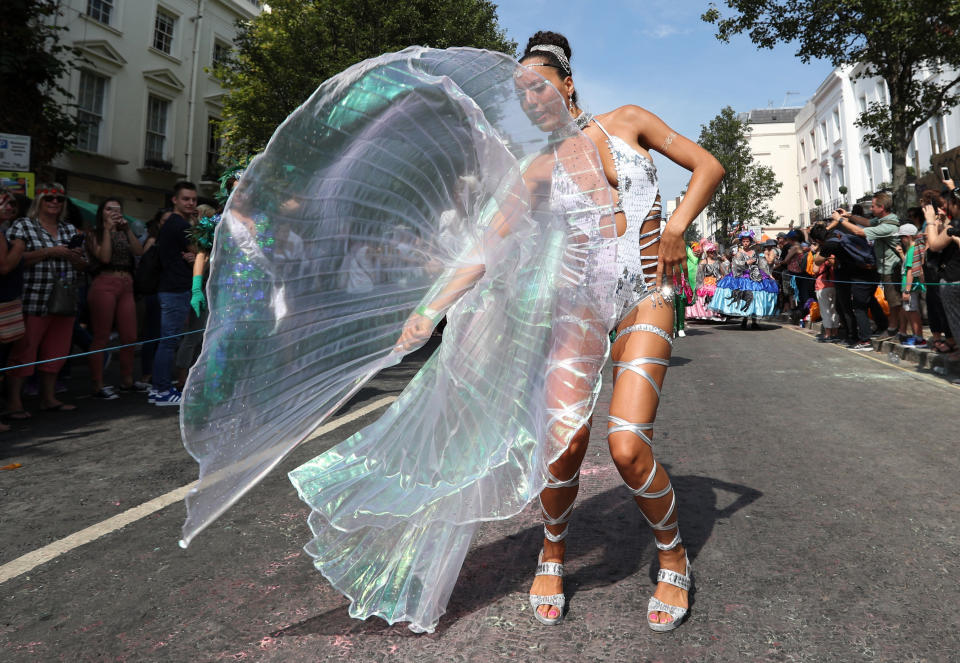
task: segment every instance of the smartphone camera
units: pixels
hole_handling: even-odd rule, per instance
[[[941,179],[944,180],[949,180],[951,179],[949,169],[946,167],[940,167],[940,171]]]

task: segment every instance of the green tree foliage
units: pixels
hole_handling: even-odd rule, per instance
[[[517,44],[508,39],[498,24],[496,5],[487,0],[270,0],[271,11],[239,26],[235,51],[227,62],[215,68],[215,74],[229,91],[225,101],[221,135],[224,139],[224,157],[234,161],[262,150],[278,125],[325,80],[359,61],[414,45],[437,47],[470,46],[515,54]]]
[[[947,0],[724,0],[734,14],[724,18],[714,4],[701,18],[717,26],[717,38],[727,42],[733,35],[747,33],[753,42],[763,48],[772,48],[780,42],[798,44],[797,56],[806,63],[814,58],[826,59],[835,66],[865,64],[859,76],[879,76],[885,80],[889,93],[889,104],[873,103],[858,118],[857,125],[867,130],[866,141],[877,151],[885,150],[892,155],[894,203],[901,212],[906,205],[906,157],[908,146],[916,129],[929,119],[960,103],[960,1]]]
[[[720,161],[726,173],[707,208],[708,214],[718,222],[718,241],[727,242],[740,225],[771,224],[778,218],[769,207],[769,202],[781,189],[782,185],[771,168],[754,163],[748,141],[751,130],[749,124],[739,118],[731,107],[727,106],[707,125],[702,125],[698,143]]]
[[[60,43],[60,33],[64,28],[51,25],[61,14],[57,0],[4,0],[0,16],[0,126],[0,132],[27,135],[31,137],[31,168],[41,168],[74,143],[78,127],[71,102],[54,102],[55,94],[60,99],[71,99],[72,95],[61,84],[69,71],[68,58],[79,57],[74,49]]]

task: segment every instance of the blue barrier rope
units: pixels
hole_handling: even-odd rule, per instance
[[[113,351],[125,348],[184,336],[203,332],[205,330],[201,329],[159,338],[146,340],[118,346],[107,347],[100,350],[81,353],[45,360],[38,361],[30,363],[0,368],[0,373],[14,369],[32,366],[96,354]]]

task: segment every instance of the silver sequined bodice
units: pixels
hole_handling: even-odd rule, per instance
[[[595,118],[594,121],[607,137],[607,144],[611,152],[617,175],[617,187],[619,202],[615,210],[624,212],[626,219],[626,231],[617,242],[617,265],[620,276],[617,292],[620,319],[627,315],[635,306],[652,293],[655,277],[657,258],[653,256],[644,257],[641,253],[642,249],[659,241],[660,229],[641,234],[641,228],[647,219],[660,216],[658,176],[656,168],[652,161],[635,150],[622,139],[607,132]]]

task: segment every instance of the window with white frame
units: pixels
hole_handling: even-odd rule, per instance
[[[219,174],[220,167],[219,163],[220,159],[221,141],[219,134],[219,127],[220,119],[209,115],[208,120],[208,128],[206,158],[204,171],[205,179],[215,179]]]
[[[87,0],[86,15],[91,18],[106,25],[110,25],[114,6],[114,0]]]
[[[861,95],[858,100],[859,108],[861,113],[866,112],[867,108],[867,100],[866,95]]]
[[[213,46],[212,61],[212,65],[216,66],[224,63],[228,60],[230,51],[230,46],[216,39]]]
[[[826,204],[832,197],[831,177],[829,173],[824,172],[823,179],[823,194],[822,198]]]
[[[806,158],[806,148],[805,141],[801,138],[800,143],[801,158],[805,166]]]
[[[151,95],[148,100],[146,131],[145,160],[146,165],[157,165],[165,161],[168,117],[170,101]]]
[[[153,39],[153,47],[158,50],[165,53],[170,54],[172,49],[177,17],[161,8],[158,8],[156,13],[154,34]]]
[[[820,129],[822,141],[822,149],[826,150],[830,142],[827,130],[827,124],[825,120],[820,123]]]
[[[811,130],[809,135],[812,152],[811,158],[815,159],[818,151],[817,144],[816,135],[814,130]]]
[[[867,187],[867,191],[872,193],[874,190],[874,181],[872,169],[872,161],[869,153],[862,154],[862,159]]]
[[[838,188],[845,185],[844,170],[844,166],[838,163],[836,166],[837,180],[837,184]]]
[[[100,132],[104,114],[104,102],[107,83],[107,79],[82,69],[80,73],[80,81],[77,99],[77,119],[79,126],[76,146],[80,149],[95,152],[99,152]]]
[[[935,119],[935,123],[937,140],[940,152],[943,152],[946,148],[946,128],[944,116],[938,115]]]
[[[841,123],[839,109],[837,108],[833,110],[832,116],[833,120],[833,125],[835,136],[835,140],[839,140],[841,137]]]

